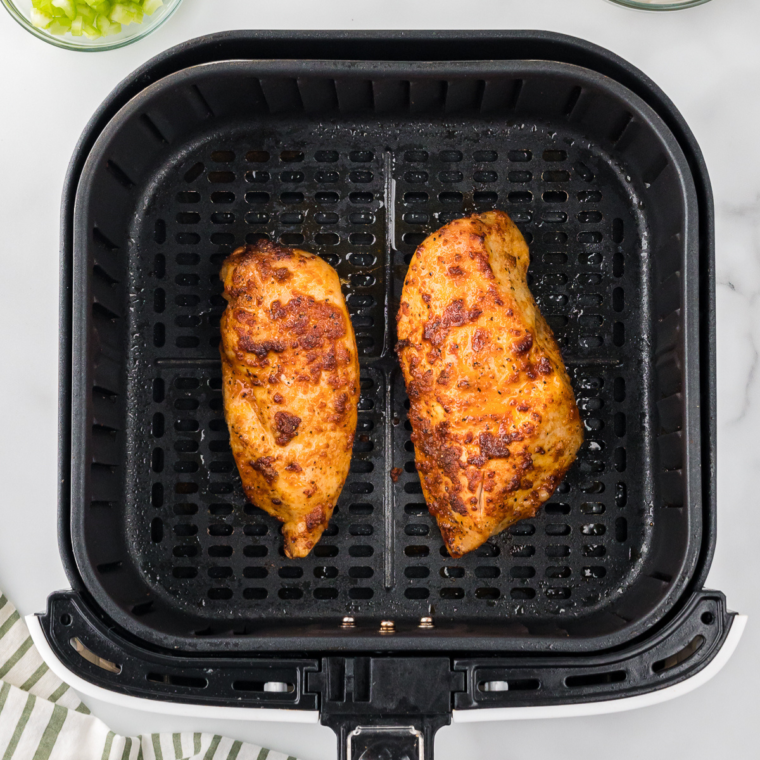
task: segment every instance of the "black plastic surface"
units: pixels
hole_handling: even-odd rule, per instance
[[[440,655],[399,657],[338,655],[318,658],[297,657],[293,654],[273,658],[238,655],[231,657],[179,657],[175,654],[158,653],[127,639],[98,619],[90,605],[75,592],[59,592],[50,596],[47,613],[40,618],[47,638],[57,657],[72,671],[100,687],[135,696],[199,704],[289,708],[307,710],[320,709],[322,722],[344,733],[340,744],[345,747],[345,734],[358,725],[413,725],[429,731],[447,723],[450,710],[585,703],[633,696],[668,687],[694,676],[709,664],[722,647],[733,623],[733,613],[727,612],[724,596],[718,592],[704,591],[694,595],[672,621],[646,639],[611,652],[577,657],[547,652],[539,656],[504,656],[470,657],[453,650]],[[92,663],[70,644],[75,638],[90,652],[110,664],[105,668]]]
[[[157,652],[127,638],[98,616],[89,603],[75,592],[56,592],[49,597],[47,613],[40,618],[47,638],[57,657],[68,669],[95,685],[135,697],[218,706],[233,705],[301,710],[317,710],[319,705],[317,695],[305,693],[307,673],[320,669],[320,661],[293,654],[270,658],[234,657],[206,657],[182,658],[171,652]],[[71,643],[75,638],[87,651],[104,662],[94,662],[92,657],[82,656]]]
[[[338,760],[433,760],[435,732],[451,721],[452,695],[465,687],[464,674],[453,672],[449,657],[410,658],[406,657],[330,657],[322,660],[320,672],[309,673],[307,678],[308,688],[320,694],[320,721],[334,730],[338,739]]]
[[[110,124],[93,151],[77,198],[78,238],[74,394],[85,403],[75,416],[73,533],[78,566],[90,591],[122,626],[159,643],[200,650],[288,647],[288,625],[305,626],[323,649],[340,645],[333,634],[343,615],[394,619],[402,631],[433,611],[438,625],[419,645],[432,649],[468,628],[464,647],[483,648],[500,639],[531,648],[555,637],[560,648],[588,649],[636,635],[665,613],[691,579],[701,536],[696,310],[697,203],[683,155],[656,115],[630,93],[588,71],[549,64],[462,65],[420,73],[403,65],[340,66],[234,62],[190,70],[147,90]],[[493,541],[488,556],[447,562],[434,524],[424,512],[413,472],[394,485],[387,473],[412,461],[388,324],[413,245],[448,217],[495,205],[509,209],[532,241],[533,289],[556,330],[574,376],[588,430],[587,450],[546,512]],[[284,562],[274,522],[244,504],[225,441],[218,386],[218,267],[226,251],[261,233],[325,253],[343,274],[364,360],[364,398],[354,468],[331,531],[305,563]],[[396,648],[370,624],[356,639],[357,646]],[[75,463],[94,462],[87,473]]]

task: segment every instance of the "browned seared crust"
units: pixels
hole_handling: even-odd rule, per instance
[[[427,238],[414,254],[405,281],[398,318],[398,352],[411,404],[410,414],[417,467],[428,507],[437,520],[450,555],[460,557],[519,520],[534,516],[540,505],[548,500],[574,460],[584,435],[572,388],[557,345],[528,288],[526,279],[530,256],[524,238],[505,212],[494,211],[454,221]]]
[[[224,262],[221,272],[227,306],[221,321],[224,407],[234,456],[249,501],[282,521],[286,555],[292,558],[307,556],[328,524],[348,473],[356,424],[359,389],[359,367],[355,338],[336,271],[316,255],[264,241],[234,251]]]

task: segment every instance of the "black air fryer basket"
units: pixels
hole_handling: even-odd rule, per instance
[[[236,32],[195,40],[159,56],[122,83],[91,121],[73,157],[63,208],[60,540],[73,591],[54,594],[42,622],[49,645],[70,671],[91,682],[129,695],[197,704],[316,710],[338,733],[341,758],[378,746],[432,756],[433,733],[456,710],[593,702],[643,694],[689,678],[713,660],[733,623],[721,594],[702,590],[715,542],[714,252],[711,189],[699,149],[681,117],[657,87],[625,62],[584,42],[541,32],[368,34]],[[494,207],[507,210],[531,244],[531,289],[562,347],[586,430],[584,447],[564,482],[534,519],[521,522],[462,559],[451,559],[424,504],[414,462],[404,385],[393,353],[395,315],[407,264],[417,244],[448,220]],[[338,269],[362,354],[359,420],[351,472],[329,528],[308,558],[286,559],[277,522],[244,500],[223,417],[219,355],[220,263],[235,247],[264,237],[317,252]]]

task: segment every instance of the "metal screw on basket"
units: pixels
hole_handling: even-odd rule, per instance
[[[434,628],[433,620],[432,617],[421,617],[418,627],[422,629],[430,629]]]
[[[380,634],[395,634],[395,625],[393,621],[381,621],[380,628]]]
[[[342,622],[340,627],[344,629],[350,629],[355,627],[355,622],[354,618],[350,616],[345,616],[347,617],[343,617]]]

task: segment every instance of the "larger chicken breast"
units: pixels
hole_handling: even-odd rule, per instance
[[[289,558],[304,557],[312,550],[329,522],[348,473],[356,425],[359,390],[359,369],[356,342],[336,271],[316,255],[263,241],[234,251],[224,262],[221,272],[227,306],[221,321],[221,346],[224,410],[230,434],[231,447],[248,500],[283,522],[284,550]]]
[[[534,516],[542,503],[549,499],[575,458],[584,436],[573,391],[555,339],[536,305],[526,281],[530,255],[523,236],[505,212],[492,211],[451,222],[427,238],[413,255],[405,281],[398,318],[398,353],[407,387],[417,468],[428,507],[436,519],[450,555],[460,557],[519,520]]]

